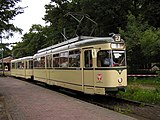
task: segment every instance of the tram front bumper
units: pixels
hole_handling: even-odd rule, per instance
[[[119,86],[117,87],[109,87],[105,88],[106,93],[109,92],[116,92],[121,91],[126,92],[126,86]]]

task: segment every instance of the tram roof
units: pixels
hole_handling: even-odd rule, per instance
[[[83,43],[83,45],[88,43],[93,44],[99,42],[114,42],[114,39],[111,37],[94,37],[84,36],[81,36],[73,38],[72,39],[65,41],[61,43],[56,44],[46,48],[40,50],[36,53],[40,53],[53,49],[63,46],[67,45],[71,45],[75,43],[79,43],[76,45],[80,44],[78,45],[82,45]]]
[[[33,59],[33,56],[28,56],[20,58],[12,60],[10,61],[13,62],[24,60],[29,60]]]
[[[52,46],[39,50],[33,57],[39,56],[43,56],[50,53],[55,53],[60,51],[64,51],[70,49],[81,47],[89,45],[101,44],[102,42],[102,44],[105,43],[111,43],[116,41],[112,38],[114,37],[93,37],[83,36],[79,36],[63,42]],[[121,41],[119,42],[124,42],[121,38]]]
[[[39,53],[50,50],[55,48],[69,44],[79,41],[85,40],[88,39],[92,39],[95,37],[83,36],[80,36],[73,38],[69,40],[56,44],[46,48],[39,50],[38,49],[38,53]]]

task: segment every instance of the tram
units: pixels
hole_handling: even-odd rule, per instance
[[[11,60],[11,76],[22,78],[29,79],[33,79],[33,56],[28,56],[26,57],[25,57],[17,59]]]
[[[126,54],[126,49],[124,41],[119,34],[116,34],[111,37],[97,37],[79,36],[63,42],[46,48],[40,50],[34,55],[26,60],[23,60],[29,57],[26,57],[22,59],[12,60],[12,66],[11,75],[20,77],[29,78],[24,75],[27,75],[27,69],[29,65],[33,62],[32,74],[29,75],[35,80],[45,83],[49,85],[58,86],[82,92],[88,94],[99,94],[104,95],[117,92],[121,90],[124,91],[127,84],[127,77]],[[18,64],[18,60],[24,63],[24,67],[20,69],[26,72],[26,73],[22,75],[18,75],[15,73],[21,73],[17,70],[19,70]],[[28,65],[27,63],[28,60]]]

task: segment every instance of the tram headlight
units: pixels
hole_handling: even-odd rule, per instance
[[[118,82],[121,83],[122,83],[123,79],[122,78],[118,78]]]

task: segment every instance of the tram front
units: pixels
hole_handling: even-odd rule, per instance
[[[114,42],[103,44],[100,49],[97,50],[96,65],[97,63],[97,65],[94,72],[95,84],[95,93],[98,94],[105,94],[116,93],[119,91],[125,91],[125,87],[127,86],[127,74],[126,55],[126,50],[125,46],[124,41],[121,40],[119,36],[118,35],[118,39],[116,38],[115,37]]]

